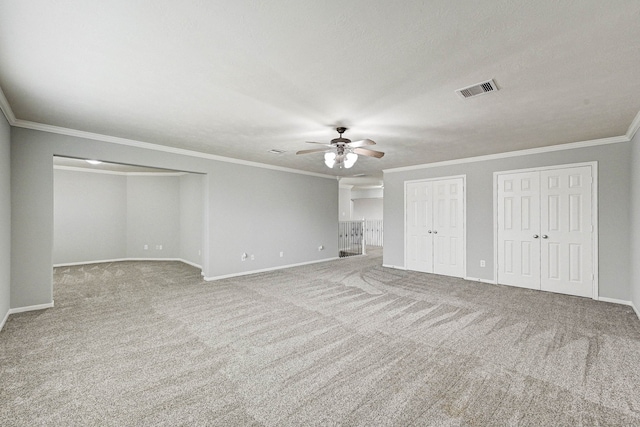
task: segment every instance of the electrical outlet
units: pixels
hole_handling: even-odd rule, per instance
[[[158,245],[158,249],[161,250],[163,249],[163,246],[162,245]]]
[[[284,252],[282,250],[279,254],[280,257],[282,258],[284,256]]]
[[[252,261],[255,260],[255,255],[253,254],[252,253],[251,258]]]
[[[144,250],[148,250],[149,248],[147,244],[146,243],[143,247]]]
[[[480,260],[480,267],[486,267],[486,261],[484,260]]]

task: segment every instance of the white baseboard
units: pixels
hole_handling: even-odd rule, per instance
[[[491,280],[478,278],[472,277],[464,277],[463,280],[473,281],[490,284],[496,285],[497,283],[497,281],[495,280]]]
[[[382,266],[386,268],[388,268],[400,270],[406,270],[406,268],[402,266],[397,266],[393,265],[383,264]]]
[[[86,261],[67,263],[63,263],[53,264],[53,268],[62,267],[76,266],[83,265],[96,264],[103,263],[120,262],[125,261],[129,261],[129,259],[125,258],[122,258],[118,259],[114,259],[98,260]]]
[[[600,301],[618,304],[630,306],[634,311],[638,318],[640,319],[640,312],[633,302],[633,301],[622,300],[613,298],[603,297],[599,297],[598,300]]]
[[[52,301],[52,302],[44,304],[35,305],[15,308],[11,308],[8,313],[9,314],[14,314],[26,312],[31,311],[41,310],[54,307],[54,301]]]
[[[1,332],[10,314],[10,310],[8,310],[5,315],[1,322],[0,323],[0,330]]]
[[[200,269],[202,268],[201,266],[192,262],[179,258],[121,258],[117,259],[97,260],[79,262],[67,263],[53,264],[53,268],[62,267],[74,266],[85,265],[117,262],[136,261],[175,261],[184,263]]]
[[[190,261],[183,259],[175,259],[175,261],[178,261],[202,270],[202,266]]]
[[[631,301],[617,299],[613,298],[603,297],[599,297],[598,300],[601,301],[611,303],[619,304],[624,305],[631,306],[633,305]]]
[[[293,264],[279,266],[262,269],[230,274],[226,275],[217,276],[209,277],[204,277],[204,281],[214,281],[223,279],[236,277],[277,270],[295,267],[313,264],[331,261],[334,261],[340,259],[339,257],[334,257],[325,259]]]

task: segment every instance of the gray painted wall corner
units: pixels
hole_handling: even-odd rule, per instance
[[[11,191],[10,182],[11,174],[10,153],[11,149],[10,144],[10,127],[4,116],[0,113],[0,329],[7,317],[10,307],[10,295],[11,271],[10,267],[11,251]]]
[[[631,245],[630,254],[631,258],[630,267],[630,286],[631,300],[634,305],[636,312],[640,318],[640,219],[640,131],[637,131],[631,143],[632,145],[631,149],[632,153],[631,158],[631,193],[630,197],[631,201],[630,215],[631,221]]]

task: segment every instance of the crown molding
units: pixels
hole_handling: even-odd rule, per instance
[[[627,131],[626,136],[629,140],[632,140],[640,127],[640,111],[639,111],[630,125]]]
[[[335,179],[335,176],[279,166],[269,165],[265,163],[255,162],[210,154],[199,151],[189,150],[130,139],[90,132],[56,126],[48,125],[41,123],[18,119],[17,120],[10,105],[0,87],[0,108],[11,126],[70,136],[115,144],[125,145],[130,147],[143,148],[149,150],[161,151],[168,153],[228,163],[232,163],[240,165],[291,173],[302,175],[314,176],[320,178]]]
[[[0,87],[0,109],[3,113],[7,120],[11,126],[15,126],[16,118],[4,94],[4,93]]]
[[[103,174],[125,176],[173,176],[177,177],[187,175],[191,173],[185,172],[129,172],[87,168],[70,166],[60,165],[54,165],[53,168],[55,170],[60,170],[77,172],[90,173]]]
[[[543,147],[506,152],[465,158],[417,165],[388,169],[383,170],[383,173],[394,173],[447,166],[506,158],[560,151],[581,148],[619,143],[629,142],[630,138],[625,135],[613,137],[568,143]]]
[[[14,118],[13,123],[10,121],[11,126],[34,130],[105,142],[145,149],[165,152],[169,153],[235,164],[298,174],[330,179],[335,179],[335,176],[305,171],[244,160],[220,156],[197,151],[178,148],[140,141],[84,131],[33,122]]]

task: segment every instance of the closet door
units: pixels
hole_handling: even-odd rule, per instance
[[[497,201],[498,233],[497,239],[498,253],[498,283],[503,284],[540,290],[540,213],[539,172],[524,172],[498,175]]]
[[[463,177],[447,179],[406,183],[406,268],[410,270],[439,274],[457,277],[464,277],[464,184]]]
[[[463,252],[464,226],[463,219],[464,215],[463,206],[463,182],[462,178],[433,181],[433,196],[434,200],[433,227],[432,226],[434,260],[433,273],[457,277],[464,277]]]
[[[591,166],[541,171],[541,289],[558,293],[589,297],[593,296],[593,269],[592,184]]]
[[[407,223],[406,236],[406,268],[410,270],[426,272],[433,272],[433,268],[432,219],[432,182],[414,182],[407,184],[406,191],[406,219]]]
[[[569,166],[560,168],[552,168],[502,174],[497,174],[497,240],[497,283],[594,298],[595,265],[594,248],[595,220],[593,208],[593,166]]]

